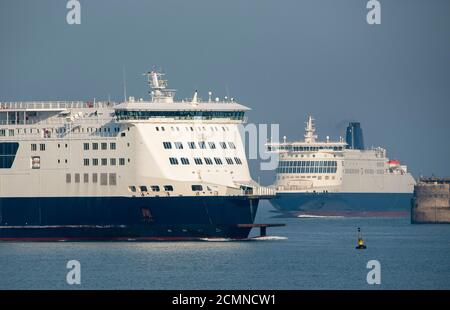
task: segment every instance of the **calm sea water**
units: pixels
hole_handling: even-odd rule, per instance
[[[263,201],[256,222],[284,222],[288,226],[269,229],[269,234],[287,237],[286,240],[231,242],[174,242],[152,243],[0,243],[0,289],[200,289],[450,289],[450,225],[411,225],[408,218],[326,218],[302,219],[294,218],[282,219],[274,218],[269,204]],[[71,286],[66,283],[66,263],[74,258],[81,263],[81,285]],[[374,259],[381,263],[381,285],[373,286],[366,284],[367,262]],[[359,225],[362,229],[368,248],[363,251],[355,250],[356,240],[356,229]]]

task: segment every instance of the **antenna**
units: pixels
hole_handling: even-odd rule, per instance
[[[125,67],[123,66],[122,74],[123,76],[122,75],[123,81],[123,86],[124,102],[128,101],[127,100],[126,97],[127,99],[126,81],[125,74]]]

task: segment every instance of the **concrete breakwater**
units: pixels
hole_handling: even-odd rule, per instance
[[[412,200],[411,213],[411,223],[450,223],[450,178],[438,178],[432,177],[430,178],[421,178],[416,185],[414,189],[414,196]]]

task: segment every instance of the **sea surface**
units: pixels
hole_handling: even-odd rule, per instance
[[[143,243],[139,242],[52,243],[0,242],[0,289],[306,289],[450,289],[450,225],[443,224],[437,225],[428,224],[412,225],[408,218],[277,218],[268,202],[261,202],[256,223],[287,223],[286,227],[268,229],[269,234],[280,237],[275,240],[244,241],[166,242]],[[66,281],[67,270],[66,265],[69,260],[80,261],[81,285],[69,285]],[[372,259],[380,262],[381,285],[369,285],[366,280],[369,270],[366,265]],[[361,227],[367,250],[356,250],[357,227]]]

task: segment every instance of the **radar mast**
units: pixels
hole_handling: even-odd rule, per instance
[[[151,101],[154,102],[172,103],[176,90],[167,88],[168,84],[167,80],[164,79],[165,73],[154,69],[151,71],[142,74],[147,76],[148,80],[149,87],[152,89],[149,92],[151,97]]]

